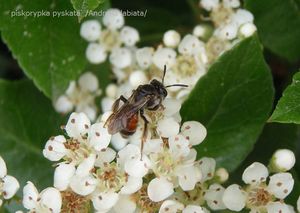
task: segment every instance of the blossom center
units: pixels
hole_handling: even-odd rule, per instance
[[[158,211],[160,206],[163,203],[161,202],[154,202],[148,197],[147,190],[147,185],[143,185],[141,189],[133,195],[135,197],[133,197],[138,206],[141,210],[141,212],[154,212]]]
[[[179,76],[184,78],[186,77],[190,77],[196,74],[197,70],[197,66],[195,58],[192,56],[186,55],[182,55],[178,57],[177,56],[177,61],[173,68],[174,73]]]
[[[248,196],[248,203],[252,206],[261,207],[259,206],[264,206],[269,202],[272,200],[272,195],[263,187],[256,187],[258,188],[253,188],[249,191]]]
[[[63,191],[65,192],[61,192],[62,196],[63,205],[62,206],[61,212],[64,213],[69,213],[84,212],[88,212],[89,208],[89,200],[84,197],[70,191]]]
[[[103,44],[107,50],[111,51],[114,48],[120,46],[121,43],[119,37],[119,32],[117,31],[105,29],[101,34],[100,40],[100,44]]]

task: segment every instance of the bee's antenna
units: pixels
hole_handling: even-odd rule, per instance
[[[172,84],[174,85],[169,85],[165,86],[165,88],[170,87],[176,86],[183,87],[188,87],[188,85],[182,84]]]
[[[164,68],[162,80],[162,84],[164,84],[164,80],[166,73],[166,65],[164,65]]]

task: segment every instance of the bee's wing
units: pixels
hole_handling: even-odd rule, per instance
[[[127,123],[128,119],[132,117],[134,115],[146,104],[149,99],[149,97],[146,97],[137,102],[131,103],[130,102],[123,105],[121,107],[118,111],[114,113],[107,119],[106,123],[110,134],[114,134],[125,128],[126,128]]]

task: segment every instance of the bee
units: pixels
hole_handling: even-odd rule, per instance
[[[138,125],[139,117],[143,118],[144,124],[141,146],[141,151],[143,150],[143,146],[147,136],[148,121],[144,114],[146,110],[155,111],[162,106],[162,101],[167,97],[168,93],[166,88],[174,86],[187,87],[187,85],[181,84],[176,84],[164,86],[164,80],[166,72],[166,66],[164,66],[163,76],[161,82],[155,79],[151,80],[149,84],[140,85],[132,92],[131,96],[127,99],[122,95],[115,101],[112,107],[112,114],[108,118],[105,124],[110,134],[115,134],[119,132],[122,136],[122,137],[127,138],[135,133]],[[121,101],[124,103],[120,106]]]

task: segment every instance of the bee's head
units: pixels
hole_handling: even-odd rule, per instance
[[[149,83],[154,86],[154,87],[160,95],[161,95],[165,98],[168,94],[167,91],[164,86],[163,83],[155,79],[154,79]]]

